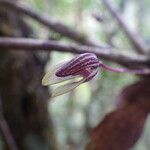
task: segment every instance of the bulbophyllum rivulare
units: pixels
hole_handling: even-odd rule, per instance
[[[91,53],[83,53],[73,58],[72,60],[59,64],[53,68],[49,70],[43,78],[42,81],[42,85],[46,86],[51,85],[52,85],[64,82],[66,84],[62,85],[61,85],[53,90],[52,89],[51,96],[51,97],[55,97],[66,93],[72,90],[77,87],[81,84],[87,82],[93,78],[99,72],[99,68],[102,68],[109,71],[116,72],[120,72],[125,73],[125,72],[129,73],[140,74],[150,74],[150,69],[143,69],[131,70],[123,68],[111,68],[111,67],[107,65],[102,63],[97,57],[95,54]],[[71,81],[66,83],[64,81]]]

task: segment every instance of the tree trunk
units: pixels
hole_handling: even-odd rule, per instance
[[[6,52],[0,53],[0,92],[2,101],[3,113],[9,126],[11,133],[15,140],[17,146],[19,150],[50,150],[48,149],[55,150],[56,148],[56,143],[53,126],[47,106],[48,106],[48,100],[49,96],[48,89],[41,86],[41,79],[43,75],[44,69],[45,63],[46,65],[46,60],[42,59],[37,53],[33,52],[27,52],[23,50],[19,52],[11,50]],[[11,13],[7,10],[4,10],[0,5],[0,36],[21,36],[26,37],[30,36],[31,31],[27,24],[23,21],[24,20],[15,13]]]

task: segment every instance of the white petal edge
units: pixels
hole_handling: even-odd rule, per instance
[[[44,76],[42,80],[42,85],[44,86],[51,85],[62,82],[68,80],[78,77],[81,77],[79,76],[73,76],[61,77],[57,77],[55,74],[58,69],[64,64],[67,62],[63,63],[65,62],[61,63],[49,70]]]

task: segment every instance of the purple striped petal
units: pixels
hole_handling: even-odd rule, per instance
[[[62,66],[56,73],[56,76],[61,77],[65,77],[70,75],[74,76],[75,75],[80,75],[78,74],[83,75],[81,74],[85,71],[83,70],[90,69],[91,69],[92,72],[92,69],[97,69],[99,66],[99,61],[95,54],[89,53],[85,53],[80,55],[79,55],[67,63],[63,65]]]

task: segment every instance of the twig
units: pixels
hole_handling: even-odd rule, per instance
[[[27,50],[31,50],[35,51],[39,50],[56,51],[62,52],[77,53],[83,53],[88,52],[95,53],[98,57],[118,63],[125,66],[136,67],[148,66],[150,62],[148,58],[147,60],[147,57],[142,55],[137,55],[137,57],[122,55],[124,54],[117,54],[112,51],[104,51],[106,50],[102,48],[98,48],[87,46],[82,46],[67,44],[55,41],[48,40],[44,40],[27,38],[0,38],[0,49],[1,51],[6,50],[12,50],[10,49],[19,50],[23,50],[23,49]]]
[[[120,13],[120,12],[115,9],[108,0],[103,0],[103,4],[104,3],[108,10],[117,21],[120,26],[126,34],[130,40],[132,45],[136,48],[135,49],[138,53],[143,54],[146,52],[147,52],[148,47],[145,44],[141,38],[132,30],[131,30],[129,26],[123,17]]]
[[[10,150],[18,150],[16,143],[12,135],[6,120],[5,119],[3,115],[2,108],[2,102],[0,97],[0,131],[9,149]]]
[[[9,0],[0,0],[0,4],[7,8],[11,11],[15,11],[20,15],[25,15],[30,17],[40,23],[44,25],[50,29],[68,38],[77,42],[85,45],[94,46],[102,48],[103,46],[102,47],[99,43],[95,43],[95,42],[90,40],[80,33],[74,29],[71,28],[57,21],[54,21],[52,18],[44,16],[32,10],[32,8],[29,8],[25,6],[18,5],[14,3]]]
[[[93,12],[92,15],[99,23],[103,23],[105,21],[105,17],[96,13],[97,12]]]

